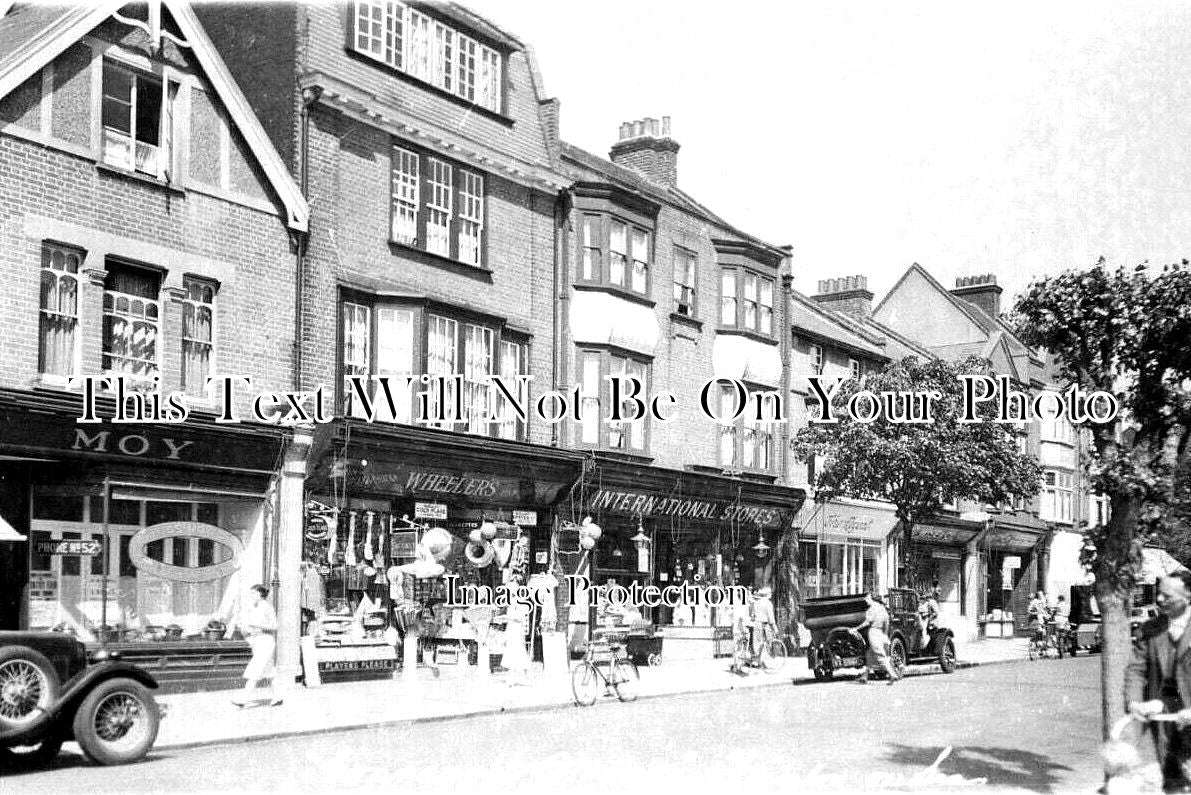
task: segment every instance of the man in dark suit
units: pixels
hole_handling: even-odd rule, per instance
[[[1182,570],[1159,580],[1156,599],[1161,615],[1143,625],[1126,672],[1126,701],[1129,712],[1140,717],[1163,713],[1178,713],[1179,721],[1152,724],[1157,756],[1162,765],[1165,792],[1191,792],[1191,661],[1191,632],[1188,624],[1191,619],[1191,571]]]

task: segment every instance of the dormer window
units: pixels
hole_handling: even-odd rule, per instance
[[[450,26],[395,0],[357,0],[354,5],[352,48],[357,52],[469,102],[499,113],[502,105],[502,57],[500,53]]]

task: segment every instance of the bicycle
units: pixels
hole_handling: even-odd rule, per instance
[[[739,637],[736,643],[736,663],[760,668],[767,673],[776,673],[782,669],[786,660],[786,650],[784,642],[770,637],[770,633],[767,629],[763,629],[763,639],[756,653],[753,652],[751,634]],[[750,629],[756,632],[756,627]]]
[[[1064,656],[1064,645],[1060,640],[1054,621],[1046,620],[1036,630],[1028,645],[1028,655],[1030,660],[1052,656],[1056,656],[1061,660]]]
[[[599,695],[601,681],[606,695],[614,689],[619,700],[626,703],[636,700],[639,694],[639,672],[636,665],[623,653],[624,645],[622,636],[614,640],[606,636],[595,638],[586,644],[584,657],[572,671],[572,690],[577,706],[592,706]]]

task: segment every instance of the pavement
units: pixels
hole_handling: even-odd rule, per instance
[[[160,696],[158,700],[167,710],[155,746],[158,751],[330,733],[343,730],[456,720],[475,716],[574,708],[569,672],[555,675],[535,670],[524,684],[511,683],[503,673],[482,677],[472,669],[443,666],[437,677],[432,669],[420,667],[411,678],[400,672],[390,679],[328,684],[313,688],[298,686],[283,691],[284,702],[278,706],[238,707],[231,702],[236,691],[218,691]],[[771,674],[756,670],[743,677],[728,671],[729,659],[667,663],[640,669],[639,698],[645,699],[687,694],[784,686],[813,679],[804,657],[792,657],[779,672]],[[960,668],[1027,660],[1026,639],[990,639],[956,644]],[[936,664],[910,667],[910,676],[938,670]]]

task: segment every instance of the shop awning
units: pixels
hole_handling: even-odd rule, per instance
[[[801,534],[803,538],[825,540],[857,540],[884,541],[898,524],[892,506],[874,506],[833,500],[825,504],[811,506],[809,513],[804,508],[805,519]]]
[[[27,537],[19,533],[0,514],[0,542],[8,541],[9,542],[19,542],[26,541]]]
[[[1143,549],[1142,564],[1140,578],[1143,582],[1151,583],[1162,577],[1167,576],[1176,571],[1186,568],[1164,549],[1147,547]]]
[[[919,524],[914,526],[912,533],[912,539],[916,543],[954,547],[962,547],[973,540],[983,530],[983,526],[970,526],[935,524]]]

